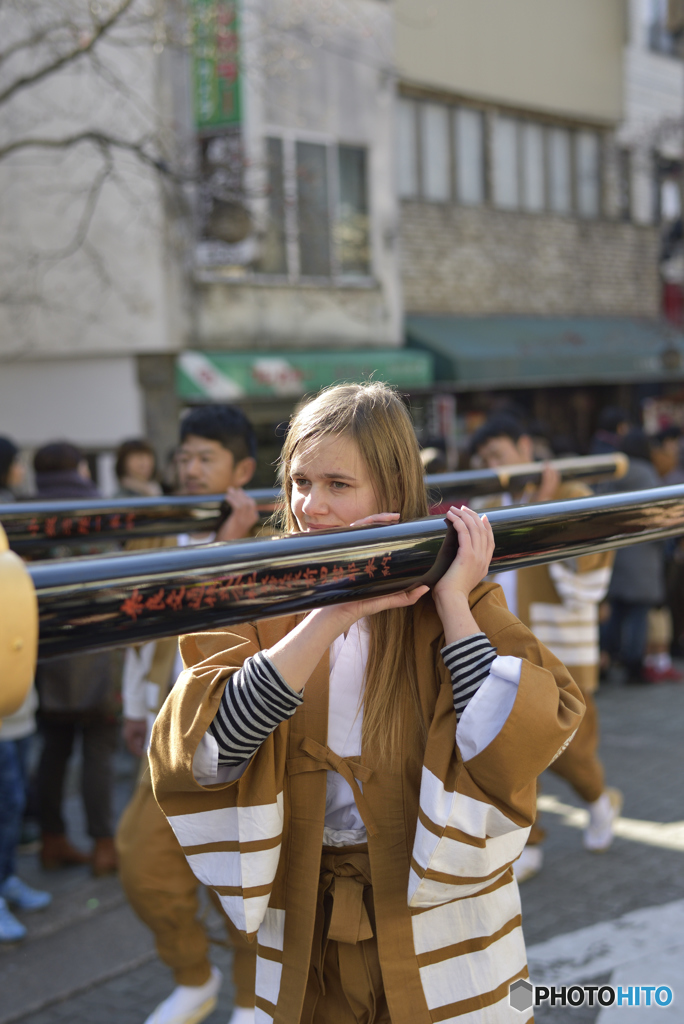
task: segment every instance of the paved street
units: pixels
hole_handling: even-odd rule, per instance
[[[619,1024],[620,1019],[682,1024],[684,1018],[684,788],[682,784],[682,724],[684,720],[684,686],[624,688],[613,680],[598,694],[603,728],[602,752],[609,783],[621,787],[626,798],[617,838],[608,854],[592,855],[581,849],[581,805],[565,784],[550,774],[543,778],[543,822],[548,831],[544,871],[522,887],[525,927],[532,978],[539,983],[671,984],[682,1000],[668,1010],[633,1010],[631,1017],[618,1009],[543,1009],[536,1014],[537,1024]],[[0,1024],[18,1021],[28,1024],[138,1024],[171,989],[170,973],[156,961],[149,935],[126,905],[116,879],[92,880],[85,870],[43,875],[34,856],[21,857],[22,876],[55,892],[54,905],[43,914],[25,917],[31,933],[21,946],[0,950]],[[117,801],[121,808],[133,784],[135,765],[123,753],[118,760]],[[230,1011],[230,990],[227,982],[209,1024],[226,1024]],[[76,837],[85,843],[76,797],[69,801]],[[214,962],[229,974],[229,954],[217,944]],[[210,931],[220,940],[218,921],[207,908]]]

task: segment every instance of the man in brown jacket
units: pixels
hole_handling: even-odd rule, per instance
[[[588,805],[589,824],[584,834],[584,848],[596,852],[604,852],[612,842],[614,821],[621,809],[622,797],[619,791],[605,786],[603,766],[598,756],[599,730],[598,711],[592,695],[598,687],[599,663],[598,606],[607,594],[614,556],[609,552],[498,574],[496,578],[504,590],[509,608],[566,666],[580,689],[586,705],[584,718],[571,743],[549,769],[564,778]],[[471,446],[490,469],[533,462],[533,440],[512,416],[500,415],[492,418],[474,435]],[[541,502],[585,497],[592,493],[587,486],[577,481],[562,484],[557,473],[547,465],[538,488],[525,488],[524,494],[504,495],[502,504]],[[526,848],[514,867],[519,883],[541,870],[544,831],[535,823]]]
[[[208,960],[208,937],[198,916],[198,884],[171,829],[153,797],[146,752],[153,722],[182,669],[176,637],[128,649],[123,682],[124,738],[131,752],[143,758],[138,786],[120,822],[117,835],[121,880],[133,909],[154,933],[159,957],[173,970],[177,988],[147,1017],[146,1024],[195,1024],[213,1012],[222,980],[220,971]],[[227,406],[205,406],[192,410],[181,422],[177,464],[180,494],[201,495],[225,493],[232,512],[216,533],[160,539],[160,547],[242,539],[258,530],[258,512],[254,502],[241,488],[250,481],[256,468],[256,440],[250,423],[238,409]],[[225,923],[234,951],[235,1008],[230,1024],[254,1024],[255,949],[247,945],[226,916]],[[148,548],[150,542],[135,542],[130,548]]]

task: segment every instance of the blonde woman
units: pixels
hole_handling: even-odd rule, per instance
[[[458,552],[449,570],[429,593],[428,587],[182,638],[184,671],[156,722],[151,753],[156,795],[199,878],[215,890],[237,928],[257,940],[256,1020],[265,1024],[422,1024],[463,1019],[468,1024],[521,1020],[508,999],[509,984],[527,974],[518,892],[511,865],[521,853],[534,818],[536,778],[569,742],[583,716],[581,694],[565,669],[507,609],[500,587],[485,578],[494,547],[490,523],[464,507],[445,516],[458,535]],[[331,387],[295,415],[283,451],[285,527],[295,533],[414,519],[427,513],[420,456],[410,420],[401,399],[384,384]]]

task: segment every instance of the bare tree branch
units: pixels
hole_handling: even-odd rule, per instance
[[[31,149],[66,150],[84,143],[89,143],[103,149],[109,149],[125,151],[134,155],[144,164],[165,175],[174,176],[169,165],[163,159],[148,152],[146,148],[148,140],[133,141],[117,137],[98,130],[88,130],[68,136],[51,138],[32,137],[16,140],[0,147],[0,161],[15,153]]]
[[[66,21],[52,23],[43,29],[38,30],[32,35],[26,38],[19,40],[0,53],[0,66],[13,56],[18,53],[24,50],[30,50],[39,45],[56,33],[62,30],[73,31],[73,24]]]
[[[62,260],[72,255],[84,246],[101,192],[113,168],[113,161],[110,153],[104,147],[102,150],[103,166],[90,185],[79,221],[71,241],[64,246],[57,250],[38,253],[33,257],[33,261],[56,260]]]
[[[110,16],[101,22],[95,22],[95,28],[92,35],[85,41],[31,74],[18,78],[0,94],[0,105],[6,102],[22,89],[32,86],[61,70],[66,66],[93,50],[102,37],[106,35],[120,20],[136,0],[121,0],[120,4]]]

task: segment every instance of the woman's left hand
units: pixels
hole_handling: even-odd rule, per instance
[[[384,512],[369,515],[350,524],[351,527],[356,527],[372,525],[393,525],[398,522],[400,514],[392,512]]]
[[[451,507],[445,517],[458,534],[458,552],[449,569],[433,588],[433,593],[436,601],[442,601],[459,594],[465,595],[466,598],[488,573],[495,545],[492,529],[486,515],[481,518],[466,506],[459,508]]]

